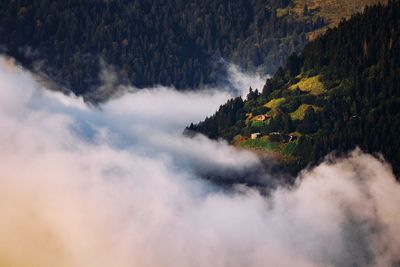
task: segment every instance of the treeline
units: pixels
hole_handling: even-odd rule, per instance
[[[290,160],[284,163],[294,173],[309,164],[317,163],[324,156],[332,151],[341,154],[358,147],[369,153],[381,153],[392,165],[396,174],[400,176],[400,140],[398,136],[400,129],[400,1],[389,1],[387,6],[377,5],[366,9],[364,13],[353,16],[349,21],[343,22],[337,28],[330,30],[320,38],[308,44],[300,55],[292,55],[288,60],[285,67],[278,70],[273,78],[269,79],[260,92],[251,90],[245,102],[240,97],[220,107],[218,112],[197,125],[192,125],[187,129],[203,133],[213,138],[222,137],[232,142],[239,136],[245,137],[254,132],[260,132],[267,135],[277,131],[281,136],[290,135],[298,137],[291,147]],[[253,116],[261,114],[272,114],[268,123],[256,123],[248,120],[249,113]],[[283,148],[289,147],[287,141],[274,140],[281,143]]]
[[[45,74],[78,94],[86,94],[99,84],[100,60],[115,67],[119,73],[121,81],[140,87],[150,86],[155,84],[172,85],[178,88],[194,88],[203,84],[216,83],[225,69],[219,58],[229,59],[248,69],[261,68],[263,72],[272,73],[280,66],[291,52],[300,50],[306,42],[306,33],[320,27],[324,24],[322,20],[301,22],[289,16],[278,18],[275,11],[290,4],[289,0],[240,0],[236,1],[206,0],[185,1],[181,0],[115,0],[109,1],[89,0],[85,1],[69,0],[0,0],[0,43],[2,51],[20,61],[24,66]]]

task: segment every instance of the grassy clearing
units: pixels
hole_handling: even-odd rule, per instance
[[[260,138],[262,139],[258,139],[252,140],[254,139],[249,139],[241,143],[240,145],[245,148],[251,149],[255,149],[265,151],[276,151],[278,148],[278,143],[269,141],[268,138]]]
[[[288,8],[278,8],[276,11],[277,18],[278,16],[279,18],[284,16],[289,15],[290,9]]]
[[[291,113],[290,114],[291,119],[294,120],[302,120],[304,119],[306,110],[310,107],[312,107],[316,113],[317,112],[320,111],[321,108],[318,107],[313,105],[306,104],[302,104],[297,110]]]
[[[301,91],[308,92],[313,95],[320,95],[325,92],[325,88],[323,84],[320,80],[320,76],[319,75],[315,76],[306,78],[302,78],[299,82],[289,87],[290,90],[294,90],[298,87]]]
[[[252,126],[255,127],[261,127],[265,125],[266,124],[268,124],[267,121],[261,122],[263,121],[252,121]]]
[[[297,141],[293,141],[288,143],[277,142],[273,142],[269,141],[268,137],[262,137],[264,138],[254,140],[250,139],[241,142],[235,143],[239,146],[246,149],[258,151],[264,153],[272,153],[281,160],[286,162],[290,162],[296,160],[296,158],[294,155],[298,145]]]
[[[270,109],[274,109],[278,107],[286,101],[286,99],[284,98],[275,98],[277,99],[272,99],[272,100],[265,104],[265,108],[266,107]]]

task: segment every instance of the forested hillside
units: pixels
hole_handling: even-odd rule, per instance
[[[275,10],[287,5],[288,1],[275,0],[266,2],[260,0],[220,1],[201,0],[191,1],[163,1],[125,0],[103,1],[92,0],[86,1],[74,1],[68,0],[48,1],[36,0],[30,1],[15,0],[1,1],[0,12],[0,43],[4,45],[6,52],[15,57],[29,67],[35,64],[43,68],[44,72],[72,89],[79,94],[84,94],[91,87],[98,84],[99,60],[103,59],[106,63],[114,66],[120,71],[122,80],[141,87],[157,84],[173,85],[179,88],[195,87],[201,84],[216,82],[218,75],[224,71],[220,57],[231,59],[245,67],[257,67],[268,61],[268,67],[264,71],[271,72],[284,61],[289,53],[300,49],[306,41],[305,33],[323,24],[298,22],[290,18],[276,18]]]
[[[181,0],[119,0],[107,1],[89,0],[85,1],[69,0],[0,0],[0,43],[2,52],[14,57],[25,66],[47,76],[78,94],[86,95],[99,84],[100,61],[107,65],[112,65],[119,74],[121,81],[141,87],[157,84],[172,85],[178,88],[193,88],[203,84],[215,83],[225,70],[221,58],[230,60],[247,69],[259,69],[266,73],[273,73],[286,59],[292,52],[301,50],[307,40],[307,33],[323,27],[326,23],[316,15],[312,19],[300,20],[295,16],[283,16],[277,12],[295,3],[288,0],[240,0],[236,1],[204,0],[185,1]]]
[[[279,69],[260,91],[251,89],[246,100],[238,98],[229,101],[212,116],[199,124],[188,127],[189,130],[205,134],[212,138],[224,138],[241,147],[258,150],[277,155],[289,170],[296,172],[308,164],[318,162],[322,157],[331,152],[344,153],[358,146],[369,153],[382,152],[384,157],[391,163],[396,173],[400,174],[400,100],[400,1],[390,1],[388,6],[377,5],[366,9],[365,13],[353,16],[349,21],[341,23],[338,28],[330,30],[323,36],[309,43],[300,55],[293,54],[288,60],[285,67]]]

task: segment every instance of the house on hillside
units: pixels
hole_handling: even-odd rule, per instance
[[[267,120],[271,118],[271,116],[269,115],[259,115],[254,119],[257,121],[262,122]]]
[[[251,139],[254,140],[255,140],[261,137],[263,135],[260,133],[252,133],[251,135]]]

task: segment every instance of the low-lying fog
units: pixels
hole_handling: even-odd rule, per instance
[[[234,175],[259,166],[260,160],[251,153],[234,149],[224,142],[211,141],[204,137],[188,138],[182,136],[182,129],[191,122],[199,121],[212,114],[231,95],[223,89],[188,93],[178,92],[170,88],[157,88],[131,92],[95,108],[88,106],[79,98],[48,91],[36,82],[32,74],[18,67],[10,59],[0,58],[0,266],[81,267],[210,267],[255,267],[268,266],[279,267],[308,266],[396,266],[400,261],[400,189],[387,163],[356,150],[346,158],[331,160],[311,170],[305,170],[292,188],[279,187],[266,197],[256,190],[240,184],[229,190],[220,188],[198,176],[202,171]],[[251,76],[232,70],[232,83],[247,90],[249,85],[262,88],[263,77]],[[273,179],[269,173],[260,175],[261,180]]]

